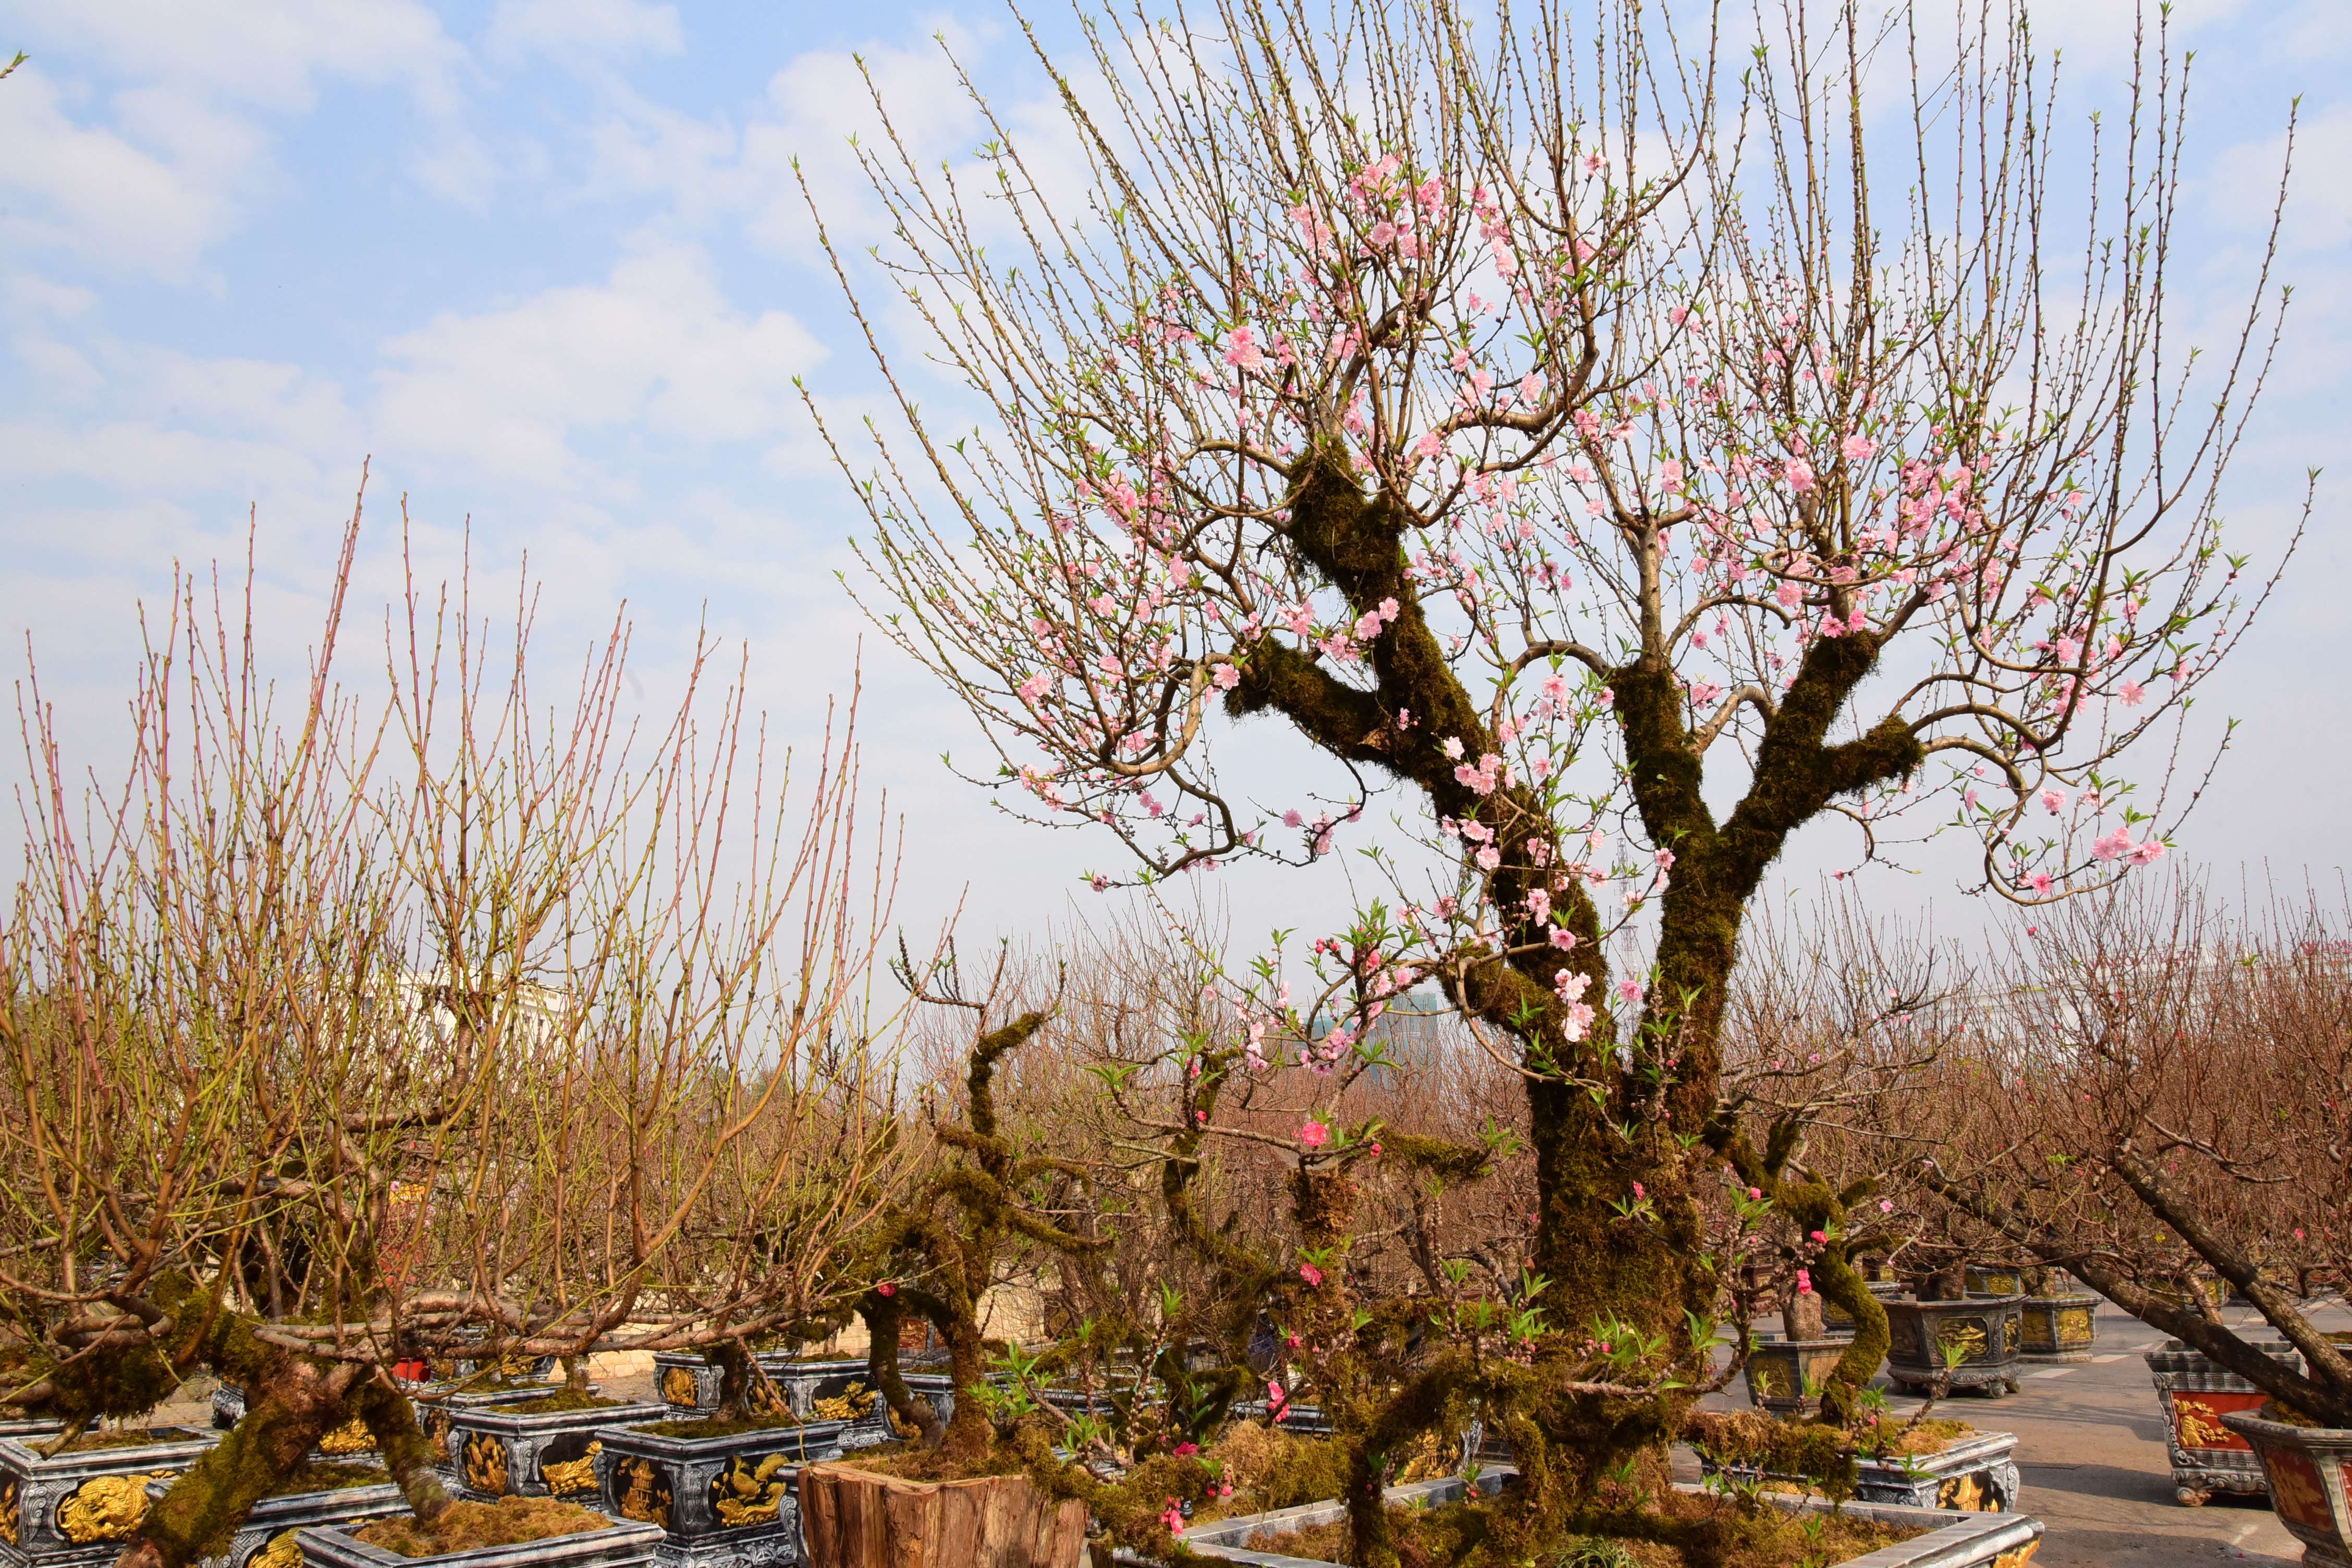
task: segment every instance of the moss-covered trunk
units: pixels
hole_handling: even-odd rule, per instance
[[[981,1394],[986,1390],[986,1347],[978,1322],[965,1317],[944,1326],[949,1352],[950,1379],[956,1396],[943,1443],[944,1451],[955,1460],[970,1462],[985,1457],[994,1433]]]

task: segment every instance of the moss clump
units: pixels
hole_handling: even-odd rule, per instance
[[[84,1433],[59,1453],[77,1453],[184,1442],[191,1439],[192,1434],[178,1427],[151,1428],[141,1427],[109,1431],[92,1431]]]
[[[1621,1510],[1572,1524],[1569,1531],[1535,1543],[1534,1560],[1563,1568],[1816,1568],[1839,1563],[1924,1533],[1916,1529],[1881,1524],[1841,1514],[1788,1515],[1772,1509],[1746,1512],[1717,1500],[1669,1492],[1632,1518]],[[1528,1545],[1515,1503],[1507,1498],[1423,1510],[1391,1505],[1387,1511],[1401,1562],[1417,1568],[1501,1568],[1526,1559]],[[1351,1563],[1349,1526],[1342,1521],[1279,1534],[1259,1531],[1247,1543],[1247,1549],[1329,1563]]]
[[[1023,1474],[1026,1467],[1022,1456],[994,1447],[976,1457],[960,1459],[945,1449],[929,1451],[910,1443],[860,1450],[856,1458],[835,1461],[904,1479],[920,1481],[944,1481]]]
[[[377,1466],[324,1464],[305,1464],[285,1476],[266,1496],[277,1497],[388,1484],[391,1479],[388,1471]]]
[[[478,1549],[522,1543],[609,1528],[612,1521],[594,1510],[550,1499],[507,1496],[493,1503],[453,1502],[428,1528],[409,1514],[373,1521],[353,1531],[355,1540],[410,1558],[430,1557]]]
[[[1939,1454],[1963,1438],[1976,1436],[1976,1428],[1963,1421],[1939,1418],[1924,1421],[1906,1431],[1906,1421],[1881,1415],[1856,1430],[1855,1442],[1864,1455],[1917,1458]]]
[[[614,1407],[623,1405],[625,1401],[589,1394],[584,1392],[565,1388],[541,1398],[506,1405],[497,1413],[503,1415],[530,1415],[563,1413]]]
[[[689,1439],[706,1439],[730,1436],[749,1432],[769,1430],[796,1430],[803,1425],[794,1416],[785,1415],[772,1417],[747,1417],[725,1421],[715,1419],[668,1421],[636,1429],[655,1436]]]

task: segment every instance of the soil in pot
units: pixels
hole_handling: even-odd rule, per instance
[[[279,1497],[387,1484],[392,1480],[388,1471],[377,1466],[323,1463],[306,1463],[287,1475],[265,1496]]]
[[[493,1503],[453,1502],[429,1528],[405,1514],[373,1521],[352,1532],[356,1540],[402,1556],[418,1558],[520,1543],[610,1528],[613,1521],[595,1510],[545,1498],[527,1498],[509,1495]]]
[[[632,1402],[620,1399],[599,1396],[571,1389],[563,1389],[541,1398],[498,1406],[499,1414],[514,1415],[555,1414],[613,1407]]]
[[[1623,1568],[1826,1568],[1925,1532],[1841,1514],[1790,1515],[1772,1509],[1747,1512],[1717,1499],[1671,1491],[1644,1510],[1654,1517],[1661,1533],[1682,1537],[1681,1542],[1570,1535],[1538,1555],[1546,1562],[1622,1564]],[[1465,1564],[1483,1561],[1492,1531],[1492,1503],[1456,1502],[1428,1510],[1393,1505],[1388,1510],[1402,1561],[1407,1563]],[[1287,1533],[1257,1532],[1247,1543],[1249,1550],[1337,1563],[1348,1563],[1349,1526],[1340,1521]]]
[[[769,1416],[750,1415],[733,1420],[707,1419],[672,1420],[634,1428],[651,1436],[692,1440],[709,1439],[731,1436],[755,1431],[774,1430],[793,1431],[810,1424],[795,1415],[787,1414]],[[835,1419],[819,1415],[815,1420]]]
[[[129,1447],[138,1447],[188,1440],[187,1434],[175,1426],[158,1429],[139,1428],[112,1431],[92,1431],[85,1433],[52,1458],[68,1454]],[[36,1443],[37,1447],[47,1452],[47,1443]]]

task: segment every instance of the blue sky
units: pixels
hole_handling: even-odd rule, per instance
[[[872,402],[876,384],[813,243],[789,161],[799,157],[841,237],[858,247],[876,237],[845,142],[872,122],[849,53],[865,55],[922,153],[961,155],[979,136],[932,35],[941,32],[1019,121],[1049,122],[1036,74],[1003,10],[533,0],[435,6],[417,0],[19,0],[0,6],[0,46],[33,58],[0,91],[0,622],[13,679],[29,641],[78,749],[106,755],[134,663],[138,605],[167,586],[173,563],[240,556],[251,512],[276,657],[299,656],[364,458],[373,465],[360,596],[378,604],[394,589],[402,495],[429,567],[451,570],[468,516],[478,574],[503,585],[525,561],[546,586],[543,639],[571,650],[627,605],[639,627],[646,703],[658,708],[698,620],[751,646],[755,689],[782,738],[809,737],[850,677],[861,624],[835,579],[857,521],[846,488],[818,451],[792,378],[845,412]],[[2196,52],[2189,242],[2175,285],[2189,306],[2234,300],[2263,223],[2289,99],[2301,94],[2304,128],[2281,270],[2298,289],[2286,348],[2227,500],[2249,548],[2272,553],[2307,466],[2345,469],[2352,386],[2352,6],[2310,2],[2178,6],[2175,36]],[[2314,531],[2280,601],[2200,713],[2246,721],[2180,851],[2190,864],[2335,876],[2352,848],[2343,675],[2351,649],[2343,472],[2329,473]],[[1077,874],[1112,847],[1001,825],[935,761],[947,746],[977,752],[966,720],[869,637],[865,704],[869,772],[908,814],[908,913],[929,920],[973,883],[971,925],[1021,930],[1062,915]],[[2116,109],[2131,12],[2109,0],[2038,10],[2038,36],[2066,51],[2070,112]],[[1249,915],[1312,924],[1339,891],[1329,868],[1310,879],[1237,884]],[[1921,877],[1877,885],[1891,908],[1926,904],[1959,869],[1929,856]],[[1843,856],[1807,839],[1787,868],[1798,887]]]

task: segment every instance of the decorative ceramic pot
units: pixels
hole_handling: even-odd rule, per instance
[[[1822,1303],[1823,1324],[1826,1332],[1832,1337],[1843,1336],[1850,1337],[1857,1331],[1857,1324],[1852,1316],[1824,1297]],[[1868,1281],[1864,1286],[1872,1296],[1883,1303],[1906,1294],[1905,1287],[1898,1281]]]
[[[1963,1513],[1870,1502],[1849,1502],[1837,1506],[1845,1516],[1921,1529],[1923,1534],[1848,1561],[1841,1568],[2022,1568],[2037,1549],[2044,1528],[2039,1520],[2011,1512]],[[1346,1504],[1334,1500],[1263,1513],[1219,1520],[1184,1531],[1181,1539],[1192,1552],[1266,1568],[1314,1568],[1313,1561],[1250,1549],[1249,1542],[1261,1535],[1275,1536],[1345,1519]],[[1468,1489],[1464,1478],[1454,1477],[1388,1488],[1384,1496],[1393,1505],[1431,1507],[1458,1500]],[[1822,1513],[1833,1507],[1822,1499],[1786,1493],[1767,1493],[1771,1505],[1793,1513]],[[1482,1472],[1476,1485],[1490,1494],[1512,1473],[1507,1468]],[[1700,1492],[1699,1486],[1682,1482],[1677,1491]]]
[[[869,1367],[863,1358],[789,1359],[780,1355],[763,1354],[757,1359],[772,1382],[783,1391],[793,1413],[803,1420],[843,1420],[842,1447],[852,1450],[890,1441],[894,1437],[887,1405],[872,1385]]]
[[[1851,1338],[1797,1341],[1780,1340],[1759,1342],[1752,1347],[1743,1373],[1752,1405],[1779,1415],[1811,1415],[1819,1413],[1819,1397],[1814,1392],[1831,1375],[1851,1345]]]
[[[2264,1419],[2253,1414],[2231,1413],[2221,1417],[2225,1426],[2250,1443],[2267,1474],[2272,1508],[2283,1525],[2305,1545],[2304,1562],[2315,1568],[2352,1568],[2352,1428],[2306,1427]]]
[[[1948,1390],[1975,1389],[1992,1395],[2017,1390],[2022,1332],[2020,1312],[2022,1296],[1973,1298],[1958,1301],[1889,1300],[1884,1303],[1889,1319],[1888,1379],[1900,1390],[1922,1393],[1946,1375],[1946,1349],[1957,1348],[1960,1360],[1948,1369]]]
[[[2022,1359],[2035,1363],[2076,1363],[2088,1360],[2096,1342],[2095,1314],[2100,1297],[2085,1294],[2026,1297],[2021,1306]]]
[[[2171,1340],[2146,1355],[2165,1419],[2168,1447],[2178,1500],[2193,1507],[2205,1503],[2215,1491],[2257,1496],[2268,1490],[2263,1469],[2247,1438],[2225,1426],[2225,1416],[2255,1411],[2268,1397],[2259,1389],[2179,1340]],[[2252,1349],[2299,1371],[2301,1355],[2284,1341],[2253,1342]]]
[[[150,1502],[148,1482],[173,1479],[191,1468],[218,1440],[216,1435],[195,1427],[156,1428],[160,1441],[141,1445],[85,1449],[46,1459],[25,1437],[0,1437],[0,1563],[12,1568],[68,1568],[111,1563],[145,1518]]]
[[[355,1416],[322,1436],[310,1453],[312,1463],[331,1463],[375,1454],[376,1443],[362,1419]],[[243,1389],[225,1384],[211,1394],[212,1427],[224,1432],[234,1428],[247,1410],[247,1398]],[[531,1397],[528,1393],[519,1397]]]
[[[803,1463],[840,1457],[843,1422],[819,1421],[709,1438],[684,1438],[622,1426],[599,1431],[601,1448],[594,1460],[601,1509],[609,1515],[658,1524],[666,1533],[655,1554],[656,1563],[678,1568],[752,1568],[796,1563],[802,1556],[796,1479]]]
[[[408,1558],[353,1539],[351,1525],[303,1529],[296,1536],[305,1568],[417,1568],[420,1563],[437,1568],[640,1568],[650,1562],[663,1533],[656,1527],[635,1521],[617,1521],[608,1528],[510,1545],[478,1549],[436,1556]]]
[[[1857,1458],[1855,1497],[1859,1501],[1913,1508],[1970,1512],[2011,1512],[2016,1508],[2021,1479],[2013,1457],[2019,1438],[2011,1433],[1977,1433],[1956,1441],[1937,1454],[1888,1460]],[[1789,1483],[1796,1490],[1814,1484],[1809,1477],[1759,1471],[1748,1465],[1722,1465],[1702,1453],[1702,1472],[1711,1475],[1722,1471],[1743,1479]]]
[[[1970,1266],[1964,1270],[1965,1289],[1971,1295],[2008,1296],[2024,1294],[2026,1289],[2022,1269],[2017,1266],[1998,1265],[1983,1267]]]
[[[672,1416],[667,1405],[647,1402],[543,1413],[519,1413],[501,1405],[451,1410],[446,1447],[459,1493],[475,1500],[492,1500],[503,1495],[535,1496],[593,1503],[599,1489],[593,1462],[600,1448],[598,1428],[658,1423]]]
[[[656,1352],[654,1358],[656,1395],[674,1411],[674,1418],[686,1418],[693,1415],[706,1415],[719,1408],[724,1371],[694,1352]]]
[[[405,1512],[409,1508],[397,1487],[387,1479],[380,1483],[268,1497],[260,1500],[233,1535],[226,1553],[202,1559],[202,1568],[301,1568],[302,1560],[295,1531],[304,1528],[337,1524],[357,1524]],[[150,1501],[160,1501],[172,1482],[160,1479],[148,1483]]]

